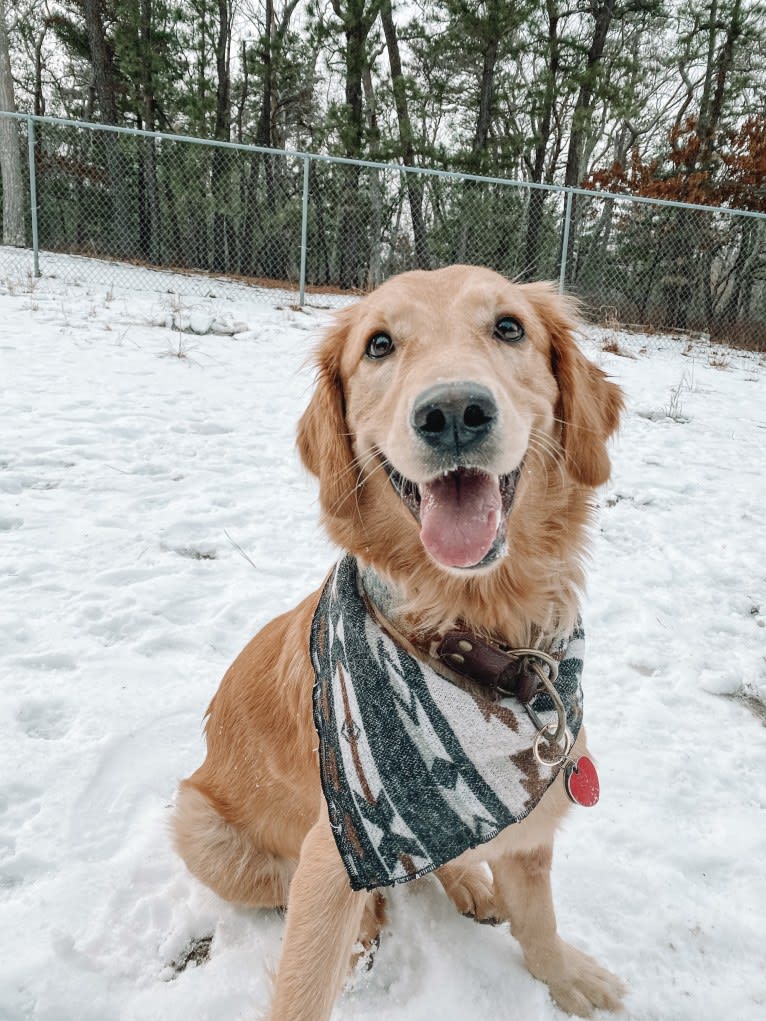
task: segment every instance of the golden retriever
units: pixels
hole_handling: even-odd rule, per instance
[[[594,490],[611,472],[606,443],[618,424],[623,399],[619,388],[581,354],[573,339],[573,305],[548,283],[514,284],[486,268],[455,266],[402,274],[336,315],[317,352],[317,387],[298,425],[298,449],[305,465],[318,479],[323,523],[332,540],[385,581],[396,595],[388,623],[415,648],[456,625],[511,648],[528,647],[539,635],[571,627],[575,619]],[[206,714],[207,757],[201,767],[180,785],[174,819],[175,845],[191,871],[222,897],[244,906],[287,906],[284,946],[269,1017],[274,1021],[321,1021],[330,1015],[358,941],[371,946],[385,918],[381,893],[354,890],[335,844],[322,791],[311,699],[315,678],[308,638],[321,589],[272,622],[253,638],[229,669]],[[508,920],[532,974],[547,984],[555,1001],[567,1012],[587,1017],[595,1008],[619,1009],[624,989],[618,979],[558,936],[549,881],[554,832],[570,804],[560,773],[530,815],[437,870],[437,877],[459,910],[481,920]],[[572,755],[583,755],[586,736],[581,728]]]

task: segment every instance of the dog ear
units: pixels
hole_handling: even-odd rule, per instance
[[[320,503],[325,515],[331,518],[345,517],[350,512],[347,503],[354,492],[357,481],[349,432],[345,417],[345,401],[340,371],[340,355],[351,321],[351,315],[345,310],[336,317],[335,323],[326,334],[317,352],[316,363],[318,371],[314,393],[298,424],[297,445],[300,456],[306,468],[320,480]]]
[[[577,304],[572,299],[559,295],[553,285],[531,285],[538,290],[534,298],[550,335],[552,370],[558,384],[560,396],[555,413],[562,424],[562,443],[567,471],[576,481],[593,488],[608,481],[611,467],[606,442],[618,426],[624,405],[623,394],[619,386],[608,380],[606,374],[582,354],[573,337],[577,324]]]

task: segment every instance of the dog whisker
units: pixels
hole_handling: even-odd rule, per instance
[[[533,427],[530,432],[530,442],[534,441],[538,446],[546,451],[554,461],[561,462],[563,454],[560,448],[552,438],[537,428]]]
[[[354,496],[357,509],[359,509],[359,491],[378,471],[385,470],[382,461],[378,460],[378,464],[371,471],[367,471],[368,466],[378,458],[377,452],[373,451],[364,455],[354,457],[348,470],[356,469],[359,474],[359,478],[352,490],[340,497],[330,509],[333,513],[348,499]]]
[[[562,451],[557,446],[552,438],[534,426],[530,432],[529,450],[536,455],[546,473],[551,461],[555,465],[562,487],[566,484],[562,461],[563,457]]]
[[[600,430],[596,427],[589,427],[580,423],[576,423],[570,420],[554,417],[553,420],[556,423],[571,429],[575,429],[581,432],[591,434],[596,436],[600,436]]]

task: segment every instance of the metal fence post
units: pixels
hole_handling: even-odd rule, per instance
[[[572,205],[573,203],[573,189],[569,188],[567,191],[562,243],[562,249],[559,282],[559,292],[564,293],[566,282],[566,274],[570,232]]]
[[[37,202],[35,155],[35,131],[33,117],[29,114],[27,118],[29,181],[31,216],[33,257],[33,273],[36,278],[40,277]]]
[[[308,156],[304,156],[303,179],[302,212],[301,239],[300,274],[299,307],[304,306],[305,294],[307,247],[308,211],[310,160]]]

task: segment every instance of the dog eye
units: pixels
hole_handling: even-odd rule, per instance
[[[371,337],[367,344],[366,353],[369,358],[378,359],[385,357],[393,352],[395,348],[392,338],[387,334],[383,332],[378,332]]]
[[[521,323],[515,318],[511,316],[503,316],[496,322],[493,335],[498,339],[505,343],[516,343],[522,340],[525,336],[525,332]]]

